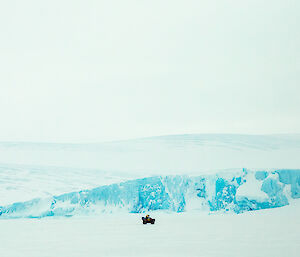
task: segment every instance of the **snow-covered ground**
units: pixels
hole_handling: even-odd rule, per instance
[[[0,143],[0,207],[2,212],[0,223],[2,234],[0,242],[0,256],[9,257],[145,256],[266,257],[298,257],[300,253],[300,202],[299,198],[300,135],[249,136],[245,135],[178,135],[96,144],[47,144],[25,143]],[[129,207],[136,207],[137,194],[143,211],[148,208],[166,209],[150,213],[158,220],[155,225],[141,225],[141,214],[130,214],[124,203],[130,203]],[[109,208],[116,203],[121,205],[122,212],[101,212],[101,208]],[[282,206],[288,204],[284,207],[253,211],[237,214],[233,212]],[[24,219],[19,217],[44,217],[40,219]],[[172,208],[180,212],[183,206],[184,213],[170,212]],[[110,203],[106,206],[100,203],[104,200]],[[63,217],[45,217],[50,215],[65,216]],[[166,175],[178,175],[167,179]],[[81,211],[84,215],[76,216]]]
[[[298,257],[300,252],[300,221],[299,217],[300,211],[299,204],[294,204],[286,207],[243,213],[245,214],[208,215],[197,212],[174,214],[155,212],[150,214],[156,218],[156,225],[141,225],[141,214],[103,215],[97,217],[28,219],[8,220],[0,220],[1,233],[0,248],[1,256],[10,257],[54,257],[135,256],[153,256],[218,257]]]

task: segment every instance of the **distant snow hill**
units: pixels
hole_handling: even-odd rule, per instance
[[[210,175],[224,178],[227,173],[233,178],[240,175],[232,175],[246,168],[254,172],[258,171],[271,172],[278,174],[277,170],[290,170],[292,176],[300,166],[300,135],[240,135],[218,134],[196,134],[194,135],[174,135],[113,142],[89,144],[61,144],[39,143],[16,143],[4,142],[0,143],[0,206],[6,206],[19,202],[27,202],[34,198],[39,199],[51,199],[51,197],[84,190],[93,190],[98,187],[107,186],[128,181],[140,181],[137,179],[158,178],[171,176],[188,177],[198,177]],[[261,194],[260,187],[255,187],[246,194]],[[215,188],[216,179],[213,185],[209,184],[209,188]],[[240,190],[246,190],[244,185]],[[188,210],[188,205],[183,208]],[[152,180],[148,180],[150,186]],[[287,184],[284,189],[288,190]],[[278,177],[277,181],[281,182]]]
[[[99,169],[105,171],[137,173],[146,175],[175,174],[197,173],[204,170],[240,168],[244,167],[259,168],[300,168],[300,134],[268,135],[242,135],[220,134],[192,134],[190,135],[174,135],[113,142],[89,144],[58,144],[36,143],[0,143],[0,163],[13,164],[48,166],[67,167],[89,169]]]

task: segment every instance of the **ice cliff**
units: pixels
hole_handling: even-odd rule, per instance
[[[23,217],[32,218],[38,218],[50,216],[67,216],[119,212],[119,211],[137,213],[159,210],[165,210],[175,212],[181,212],[194,210],[198,210],[212,212],[224,212],[231,211],[237,213],[262,209],[280,207],[287,205],[295,199],[300,198],[300,170],[283,169],[279,170],[263,171],[265,170],[255,171],[243,169],[242,170],[231,172],[224,172],[212,175],[192,176],[166,176],[162,177],[158,176],[132,180],[121,183],[98,187],[90,190],[86,190],[59,195],[46,198],[38,198],[24,202],[19,202],[9,205],[0,207],[1,218],[19,218]]]

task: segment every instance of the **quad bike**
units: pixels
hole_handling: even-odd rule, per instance
[[[143,224],[145,224],[149,223],[154,224],[155,223],[155,219],[153,219],[149,217],[142,217]]]

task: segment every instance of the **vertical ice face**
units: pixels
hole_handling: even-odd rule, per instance
[[[268,176],[268,172],[264,171],[257,171],[255,174],[255,178],[258,180],[263,180]]]
[[[279,177],[279,181],[285,184],[290,184],[291,186],[291,196],[296,199],[296,198],[300,198],[300,170],[283,169],[281,170],[275,171],[278,173]]]
[[[169,176],[163,177],[157,176],[133,180],[117,184],[103,186],[90,190],[79,191],[51,197],[31,200],[31,201],[15,203],[11,205],[1,207],[2,218],[23,217],[69,216],[107,212],[116,212],[121,211],[137,213],[159,210],[166,210],[174,212],[180,212],[194,210],[200,210],[219,211],[223,212],[230,211],[237,213],[261,209],[280,207],[289,204],[288,198],[299,198],[300,190],[300,170],[255,171],[249,171],[244,169],[236,172],[203,176]]]

